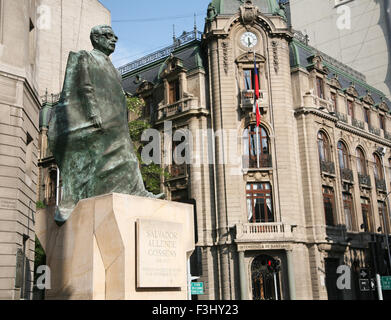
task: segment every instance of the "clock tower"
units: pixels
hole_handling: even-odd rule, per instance
[[[255,245],[249,237],[240,237],[258,222],[267,223],[274,226],[304,223],[303,206],[298,190],[301,183],[298,149],[298,137],[294,115],[289,54],[289,44],[293,36],[288,26],[284,12],[276,0],[255,0],[251,1],[229,0],[213,0],[209,6],[203,38],[208,64],[209,96],[211,116],[211,125],[215,133],[214,157],[215,211],[212,223],[215,227],[216,241],[206,256],[214,263],[206,265],[215,270],[205,270],[209,275],[214,274],[214,281],[209,277],[209,299],[248,299],[251,295],[251,274],[252,262],[264,253],[283,262],[283,274],[288,275],[279,282],[294,297],[293,260],[300,259],[300,252],[291,249],[288,242],[286,246],[279,244],[274,251],[269,243],[263,247],[259,243]],[[253,106],[257,104],[260,108],[261,126],[256,134],[256,118]],[[259,99],[255,93],[255,65],[259,81]]]

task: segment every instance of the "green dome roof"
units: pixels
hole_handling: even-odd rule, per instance
[[[239,7],[245,3],[245,0],[212,0],[212,4],[214,5],[217,14],[234,14],[238,12]],[[259,8],[260,11],[265,14],[279,14],[280,8],[279,3],[278,5],[278,0],[252,0],[252,3]]]

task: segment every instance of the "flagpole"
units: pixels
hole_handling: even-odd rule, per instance
[[[256,140],[257,148],[256,146],[257,158],[257,167],[259,170],[260,166],[260,157],[259,153],[260,149],[259,132],[259,127],[258,122],[257,120],[256,129]],[[258,93],[256,93],[256,91],[258,87],[255,83],[255,81],[259,81],[257,76],[256,78],[254,74],[254,109],[258,108],[258,100],[257,102]],[[254,73],[256,70],[256,52],[254,47]],[[254,113],[257,113],[257,110],[254,110]]]
[[[260,146],[259,143],[260,145],[259,140],[259,126],[257,126],[256,134],[257,136],[257,168],[260,168],[260,163],[259,150]]]

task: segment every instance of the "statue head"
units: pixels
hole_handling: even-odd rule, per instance
[[[116,43],[118,40],[118,38],[114,33],[110,25],[100,25],[96,26],[91,29],[90,37],[92,45],[93,45],[94,49],[98,50],[102,52],[108,56],[112,54],[114,52]]]

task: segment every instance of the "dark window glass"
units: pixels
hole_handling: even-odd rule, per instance
[[[358,173],[362,175],[366,175],[367,173],[366,166],[366,162],[365,157],[363,151],[359,148],[357,148],[356,151],[357,169]]]
[[[248,159],[248,164],[249,168],[257,168],[257,149],[259,155],[260,167],[269,167],[272,165],[270,159],[270,144],[269,137],[265,129],[262,127],[259,128],[259,132],[258,139],[257,138],[256,125],[250,125],[244,132],[243,136],[244,154],[245,158]]]
[[[341,169],[349,168],[349,162],[347,150],[345,145],[341,141],[339,142],[338,143],[338,150],[339,164]]]
[[[374,175],[376,179],[383,179],[383,174],[382,165],[379,157],[375,154],[374,155]]]
[[[319,77],[316,77],[317,94],[320,98],[324,99],[324,92],[323,79]]]
[[[335,225],[334,214],[335,210],[335,206],[334,193],[333,188],[327,187],[323,187],[323,198],[325,215],[325,219],[326,225],[330,226],[334,226]]]
[[[169,99],[168,103],[171,104],[172,104],[178,101],[179,99],[179,81],[178,79],[170,82],[169,83]]]
[[[331,95],[331,99],[333,103],[334,110],[337,110],[337,98],[336,93],[333,93],[332,91]]]
[[[361,198],[361,206],[363,219],[363,223],[364,231],[367,232],[371,232],[372,230],[370,216],[371,218],[370,200],[367,198]]]
[[[319,156],[321,161],[329,161],[330,156],[329,149],[329,145],[328,140],[326,136],[323,132],[319,132],[318,135],[318,146]]]
[[[353,202],[352,195],[347,193],[343,193],[343,194],[344,214],[345,218],[346,229],[350,231],[353,230]]]
[[[354,107],[353,102],[348,100],[347,103],[347,107],[348,115],[352,117],[353,119],[354,117]]]
[[[253,70],[249,69],[245,69],[244,72],[244,80],[245,90],[253,90],[254,87]]]
[[[370,122],[370,113],[369,109],[365,108],[364,109],[364,119],[365,121],[369,126]]]
[[[384,115],[379,115],[380,127],[380,129],[385,130],[385,119]]]

